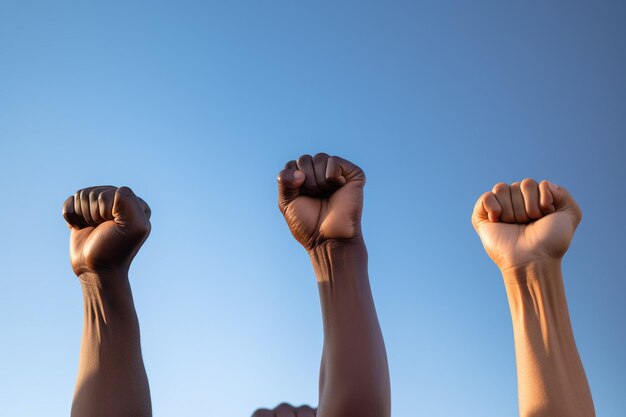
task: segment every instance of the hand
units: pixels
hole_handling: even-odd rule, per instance
[[[295,407],[291,405],[286,403],[282,403],[273,410],[264,409],[260,409],[254,412],[253,417],[316,417],[316,409],[306,406]]]
[[[278,204],[294,237],[309,251],[326,241],[333,239],[349,239],[361,237],[361,217],[363,201],[363,188],[365,184],[365,174],[359,167],[339,157],[320,153],[313,156],[303,155],[296,161],[289,161],[278,176]]]
[[[151,212],[147,204],[133,193],[129,187],[100,186],[87,188],[77,191],[75,195],[68,198],[63,205],[63,216],[71,229],[70,242],[70,258],[72,267],[77,276],[87,273],[127,273],[134,257],[149,234],[151,226],[149,220]]]
[[[472,217],[472,223],[489,255],[502,271],[526,265],[539,260],[552,259],[560,260],[567,250],[576,229],[582,218],[581,210],[566,189],[543,180],[539,185],[533,179],[525,179],[521,183],[517,182],[510,185],[498,182],[491,191],[483,194],[476,203]]]

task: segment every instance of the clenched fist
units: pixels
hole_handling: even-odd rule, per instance
[[[63,215],[71,229],[70,244],[70,258],[73,271],[79,276],[85,273],[126,273],[133,259],[150,232],[150,210],[146,203],[134,194],[129,187],[98,186],[80,190],[66,200],[63,206]]]
[[[296,161],[289,161],[278,176],[278,204],[294,237],[309,251],[326,241],[333,239],[349,239],[361,237],[361,217],[363,201],[363,188],[365,184],[365,174],[359,167],[339,157],[320,153],[313,156],[303,155]]]
[[[538,183],[531,179],[525,179],[521,182],[516,182],[510,185],[499,183],[495,185],[491,192],[484,193],[476,203],[472,217],[472,223],[489,255],[502,271],[526,265],[536,261],[560,259],[566,252],[576,229],[582,218],[581,210],[568,191],[547,181]]]
[[[251,417],[316,417],[316,410],[308,406],[295,407],[291,405],[286,403],[282,403],[273,410],[265,409],[260,409],[255,412]]]

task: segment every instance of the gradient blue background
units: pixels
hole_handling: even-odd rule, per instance
[[[60,214],[61,203],[78,188],[98,184],[129,185],[153,207],[153,230],[131,271],[155,416],[249,416],[255,408],[285,401],[316,404],[321,337],[321,320],[314,277],[304,250],[293,240],[276,207],[275,176],[287,160],[319,151],[345,156],[367,172],[364,230],[370,254],[370,276],[388,351],[392,383],[394,416],[509,416],[517,413],[513,341],[508,307],[498,270],[488,259],[469,219],[476,198],[499,181],[546,178],[568,187],[580,203],[585,216],[563,265],[574,330],[600,417],[626,416],[626,283],[624,271],[626,187],[626,5],[622,2],[577,1],[508,3],[499,1],[385,2],[80,2],[1,2],[0,15],[0,416],[66,416],[69,412],[77,364],[82,321],[81,291],[67,257],[68,232]]]

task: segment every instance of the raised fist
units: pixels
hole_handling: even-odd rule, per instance
[[[311,250],[326,241],[333,239],[349,239],[361,237],[361,217],[363,201],[363,188],[365,184],[365,174],[359,167],[339,157],[320,153],[313,156],[303,155],[296,161],[289,161],[278,176],[278,204],[293,235],[307,250]]]
[[[521,266],[537,261],[555,259],[560,259],[566,252],[576,229],[582,218],[581,210],[568,191],[547,181],[537,182],[531,179],[525,179],[521,182],[516,182],[510,185],[499,183],[495,185],[491,192],[484,193],[478,200],[473,211],[472,222],[488,254],[502,271]]]
[[[77,276],[87,273],[126,273],[133,259],[150,232],[150,210],[147,204],[133,193],[129,187],[98,186],[80,190],[66,200],[63,206],[63,216],[71,228],[70,245],[70,258],[72,267]]]
[[[272,410],[266,409],[260,409],[254,412],[253,417],[316,417],[316,410],[308,406],[295,407],[291,405],[286,403],[282,403]]]

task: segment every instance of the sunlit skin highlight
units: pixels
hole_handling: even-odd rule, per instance
[[[510,185],[499,183],[479,198],[473,211],[472,222],[488,254],[500,269],[503,276],[512,318],[518,381],[519,410],[522,417],[595,417],[593,401],[582,364],[576,346],[569,316],[561,270],[561,261],[569,246],[582,215],[580,208],[567,190],[547,181],[538,183],[530,178]]]

